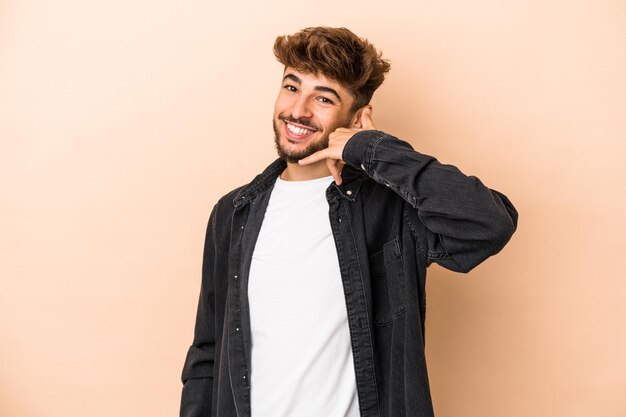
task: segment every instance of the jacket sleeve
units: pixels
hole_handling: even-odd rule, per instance
[[[213,209],[210,216],[206,231],[203,255],[201,287],[198,301],[193,342],[189,348],[184,364],[181,377],[183,385],[180,410],[180,417],[194,417],[198,416],[209,417],[212,413],[212,400],[214,371],[215,339],[215,304],[214,281],[215,249],[215,227],[216,205]]]
[[[416,152],[409,143],[378,130],[365,130],[356,133],[345,145],[341,158],[348,164],[362,169],[377,182],[387,186],[407,202],[411,211],[415,211],[425,230],[424,242],[427,265],[435,262],[448,269],[458,272],[468,272],[487,258],[499,252],[510,239],[517,227],[518,213],[510,201],[504,194],[486,187],[477,177],[464,175],[456,166],[440,163],[435,157]]]

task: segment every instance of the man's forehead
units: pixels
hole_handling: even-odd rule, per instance
[[[332,79],[327,77],[323,74],[321,72],[315,73],[298,71],[298,70],[292,67],[286,67],[283,73],[283,77],[290,73],[296,76],[301,79],[308,78],[315,78],[318,83],[323,83],[329,86],[338,88],[347,91],[340,83]]]

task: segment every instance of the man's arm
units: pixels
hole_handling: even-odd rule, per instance
[[[456,166],[441,163],[431,156],[419,153],[407,142],[377,130],[371,118],[372,106],[368,105],[360,112],[360,127],[340,128],[330,133],[328,147],[298,161],[300,165],[307,165],[324,159],[337,184],[341,184],[340,165],[346,163],[363,170],[374,180],[389,187],[408,203],[410,217],[417,217],[424,228],[420,235],[426,235],[421,243],[426,247],[425,257],[428,264],[436,262],[448,269],[459,272],[468,272],[487,258],[499,252],[510,239],[517,226],[518,214],[510,201],[504,194],[486,187],[477,177],[464,175]]]
[[[468,272],[487,258],[499,252],[510,239],[517,226],[518,212],[504,194],[486,187],[477,177],[464,175],[456,166],[441,163],[435,158],[418,152],[407,142],[377,130],[361,130],[350,138],[343,149],[342,160],[346,163],[362,169],[377,182],[388,186],[413,208],[426,229],[427,263],[435,262],[448,269],[459,272]]]
[[[202,271],[201,287],[197,309],[193,342],[188,350],[181,377],[183,385],[180,412],[181,417],[211,416],[212,410],[213,376],[215,349],[215,304],[214,281],[215,249],[215,218],[217,209],[215,205],[210,215],[205,237]]]

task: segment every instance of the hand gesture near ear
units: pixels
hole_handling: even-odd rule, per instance
[[[341,172],[345,163],[342,159],[343,150],[347,142],[351,139],[353,135],[360,131],[367,130],[377,130],[371,117],[371,107],[367,107],[361,112],[360,122],[361,128],[339,128],[330,134],[328,147],[298,161],[300,165],[306,165],[320,160],[325,159],[328,167],[337,185],[341,185]]]

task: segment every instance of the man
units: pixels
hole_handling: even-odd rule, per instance
[[[391,66],[371,44],[344,28],[315,27],[276,40],[273,53],[284,66],[283,79],[275,106],[273,124],[278,158],[250,182],[227,193],[213,207],[207,227],[194,340],[188,352],[182,374],[181,416],[248,417],[385,417],[433,415],[424,351],[425,283],[427,267],[434,262],[451,270],[466,273],[504,247],[517,227],[518,213],[504,194],[486,187],[479,179],[414,150],[409,143],[375,129],[370,101]]]

